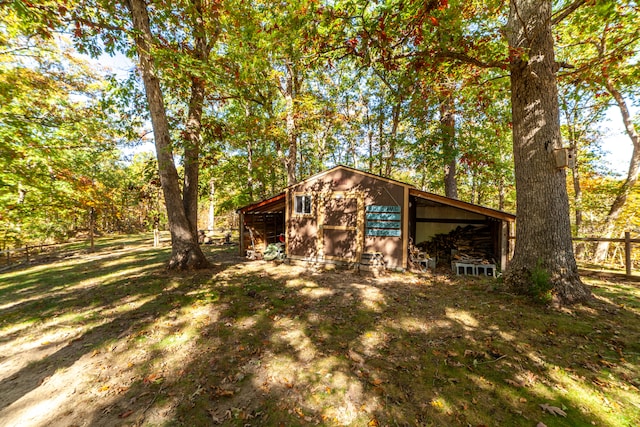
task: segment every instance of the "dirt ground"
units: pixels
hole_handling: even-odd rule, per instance
[[[0,275],[0,425],[7,426],[230,425],[343,425],[366,426],[399,425],[581,425],[638,425],[640,406],[633,403],[640,386],[638,371],[640,309],[635,291],[611,291],[607,285],[595,284],[602,292],[592,305],[557,312],[534,306],[501,291],[492,279],[463,281],[445,275],[393,273],[376,276],[351,270],[326,270],[307,265],[274,264],[262,261],[247,262],[227,248],[210,249],[215,268],[197,273],[170,274],[161,269],[168,253],[139,242],[128,242],[91,254],[81,254]]]

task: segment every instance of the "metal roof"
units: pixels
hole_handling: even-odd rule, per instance
[[[280,212],[284,210],[286,202],[286,193],[282,191],[282,193],[267,199],[239,208],[237,211],[244,214],[251,213],[269,213]]]
[[[412,188],[408,191],[410,195],[461,209],[490,217],[512,222],[517,218],[514,214],[509,213],[458,200]]]

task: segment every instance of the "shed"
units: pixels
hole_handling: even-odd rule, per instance
[[[442,243],[443,235],[464,235],[467,250],[476,240],[482,242],[482,252],[502,268],[506,267],[509,246],[515,215],[419,190],[412,185],[340,165],[285,188],[279,195],[240,208],[240,248],[242,255],[251,247],[262,249],[284,237],[285,250],[288,258],[313,262],[360,263],[374,254],[381,258],[386,268],[407,269],[410,247],[414,242],[427,248],[440,264],[451,262],[451,250]]]

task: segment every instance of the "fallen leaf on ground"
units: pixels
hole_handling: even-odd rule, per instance
[[[544,403],[546,404],[539,404],[539,405],[543,411],[549,412],[551,414],[555,416],[559,415],[563,417],[566,417],[566,412],[559,408],[555,406],[551,406],[551,405]]]
[[[144,378],[143,382],[147,384],[151,383],[155,383],[162,382],[164,379],[161,374],[157,373],[153,373]]]
[[[119,415],[119,418],[126,418],[130,416],[134,411],[130,409],[124,412]]]
[[[221,387],[216,387],[213,391],[213,395],[216,397],[230,397],[234,395],[235,394],[234,390],[219,388]]]
[[[506,383],[515,387],[523,387],[523,383],[522,385],[520,382],[509,379],[505,379],[505,381]]]

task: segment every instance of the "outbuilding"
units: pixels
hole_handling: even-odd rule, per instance
[[[448,266],[452,261],[485,260],[502,269],[506,267],[515,215],[505,212],[422,191],[409,184],[340,165],[312,176],[287,188],[274,197],[240,208],[240,250],[243,255],[249,250],[263,251],[269,243],[283,242],[287,258],[312,262],[349,263],[369,263],[376,259],[389,269],[407,269],[416,250],[428,254],[429,260]]]

